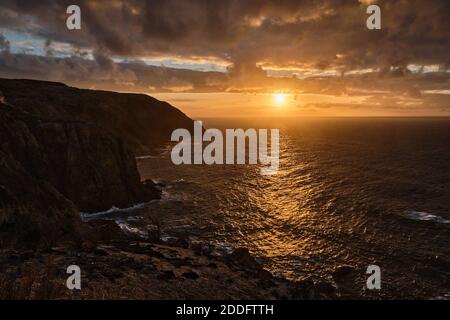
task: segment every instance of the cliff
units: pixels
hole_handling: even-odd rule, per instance
[[[27,80],[0,80],[0,179],[0,220],[1,240],[5,243],[47,243],[63,237],[73,238],[80,235],[79,211],[94,212],[116,207],[125,207],[158,198],[160,192],[150,183],[141,183],[135,160],[135,154],[142,154],[168,141],[171,133],[175,128],[192,126],[191,120],[172,106],[144,95],[124,94],[75,89],[62,84]]]
[[[38,117],[82,122],[96,125],[116,137],[120,137],[135,155],[146,155],[155,148],[161,146],[167,142],[173,130],[179,128],[192,128],[192,120],[176,108],[167,103],[143,94],[127,94],[103,91],[88,90],[69,87],[61,83],[27,80],[14,80],[0,79],[0,90],[3,94],[5,101],[12,105]]]

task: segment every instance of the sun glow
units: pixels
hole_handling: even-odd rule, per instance
[[[286,104],[287,100],[287,96],[286,94],[276,93],[278,94],[273,94],[273,99],[276,106],[282,106]]]

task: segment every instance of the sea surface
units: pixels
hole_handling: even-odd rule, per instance
[[[380,266],[382,273],[382,289],[377,293],[360,290],[369,297],[435,297],[450,294],[450,118],[323,118],[319,119],[204,120],[205,128],[280,128],[280,171],[274,176],[261,176],[258,165],[173,165],[170,159],[170,146],[150,156],[137,159],[143,181],[152,178],[163,189],[163,199],[145,205],[145,214],[140,210],[113,210],[100,216],[114,219],[128,232],[143,232],[151,217],[162,222],[164,237],[188,235],[191,240],[211,243],[224,252],[240,247],[247,247],[272,274],[294,279],[332,280],[332,274],[340,265],[352,266],[364,279],[367,266],[375,264]]]

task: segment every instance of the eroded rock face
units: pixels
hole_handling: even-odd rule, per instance
[[[87,90],[72,88],[60,83],[26,80],[12,80],[0,79],[0,90],[8,103],[29,113],[41,117],[78,121],[96,124],[116,137],[120,137],[129,148],[137,155],[144,155],[149,153],[153,148],[162,146],[168,141],[173,130],[180,128],[192,129],[193,123],[191,119],[174,107],[167,103],[142,94],[126,94],[102,91]]]
[[[142,152],[170,138],[163,133],[187,121],[173,108],[158,104],[153,108],[150,97],[73,89],[60,84],[20,80],[0,80],[0,90],[5,98],[0,107],[0,240],[5,244],[51,243],[60,238],[78,239],[82,228],[79,212],[93,212],[106,210],[114,206],[125,207],[159,198],[160,192],[150,183],[141,183],[133,151]],[[144,129],[146,119],[152,119],[159,126]],[[172,114],[176,120],[168,126]]]
[[[0,237],[0,247],[13,246],[32,246],[49,245],[59,239],[78,240],[82,233],[82,226],[77,209],[74,204],[62,195],[50,184],[43,180],[37,179],[28,173],[25,167],[15,156],[14,151],[10,148],[11,144],[24,143],[24,148],[36,146],[37,142],[24,124],[15,120],[8,111],[6,106],[0,103]],[[9,139],[13,136],[17,139]]]
[[[0,174],[2,181],[0,188],[0,247],[38,247],[47,246],[59,240],[80,241],[83,234],[83,226],[79,218],[79,214],[75,206],[67,199],[55,190],[52,186],[45,182],[34,179],[27,175],[20,167],[14,168],[14,164],[6,164],[2,154],[2,162],[0,166]]]
[[[113,136],[94,124],[64,120],[57,120],[33,116],[19,110],[15,110],[13,106],[2,105],[1,139],[3,151],[14,159],[30,177],[47,182],[65,197],[72,201],[81,212],[93,212],[110,209],[112,206],[125,207],[141,202],[149,201],[158,197],[158,191],[153,188],[144,186],[141,182],[137,169],[134,155],[120,139]]]

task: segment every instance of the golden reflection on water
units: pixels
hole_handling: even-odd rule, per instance
[[[308,182],[309,175],[301,176],[294,174],[300,171],[306,171],[308,164],[299,162],[296,156],[295,142],[288,136],[283,136],[280,146],[280,169],[278,174],[270,176],[262,176],[255,174],[249,184],[253,186],[247,195],[248,201],[255,206],[254,211],[259,213],[257,217],[249,217],[253,226],[257,226],[255,232],[245,232],[245,240],[249,246],[258,248],[258,254],[275,260],[279,260],[296,255],[305,257],[316,250],[311,237],[301,233],[294,235],[289,232],[292,225],[300,226],[311,224],[315,218],[313,212],[304,205],[311,201],[308,197],[318,192],[317,187]],[[289,275],[285,268],[271,270]]]
[[[396,130],[396,135],[406,134],[399,151],[398,142],[378,137],[392,123],[376,125],[383,127],[381,131],[375,126],[371,129],[367,122],[350,121],[339,126],[325,120],[325,126],[308,126],[299,123],[301,133],[282,130],[280,134],[280,166],[278,174],[271,176],[261,176],[258,166],[188,166],[174,167],[168,159],[151,159],[139,165],[144,178],[155,178],[155,172],[166,179],[169,193],[176,196],[179,200],[159,202],[154,211],[164,219],[166,228],[173,230],[175,226],[189,226],[188,234],[212,242],[237,247],[246,247],[257,256],[268,270],[296,279],[312,276],[317,278],[328,277],[337,265],[345,264],[360,265],[369,264],[376,260],[391,263],[389,257],[396,253],[404,259],[410,259],[410,252],[420,252],[421,256],[428,254],[431,250],[439,254],[449,245],[442,232],[433,230],[432,226],[423,224],[419,234],[417,225],[411,225],[397,214],[412,207],[419,207],[421,202],[415,202],[409,193],[430,189],[429,196],[436,195],[436,201],[426,203],[446,207],[447,196],[441,192],[448,180],[440,179],[441,174],[430,178],[435,184],[423,184],[418,180],[411,179],[408,175],[420,173],[421,177],[430,173],[429,166],[419,166],[432,160],[431,166],[448,166],[447,162],[437,157],[429,158],[428,144],[419,150],[415,144],[409,147],[407,140],[416,143],[418,139],[408,139],[411,130]],[[370,131],[355,137],[355,127],[361,132],[368,127]],[[417,172],[405,171],[405,164],[409,162],[408,168],[414,167]],[[443,150],[446,142],[444,138],[439,150]],[[234,127],[249,127],[238,123]],[[327,129],[333,134],[323,134]],[[434,136],[433,143],[438,141]],[[400,267],[394,267],[402,272]]]

